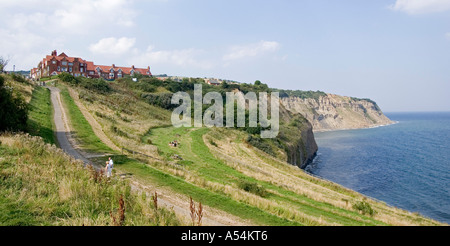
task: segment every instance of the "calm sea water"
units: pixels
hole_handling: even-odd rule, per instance
[[[316,140],[319,147],[318,156],[311,165],[306,168],[308,172],[335,182],[369,196],[385,202],[390,205],[414,212],[418,212],[427,217],[443,222],[450,223],[450,112],[446,113],[394,113],[386,114],[391,120],[398,121],[398,124],[370,129],[350,130],[315,133]]]

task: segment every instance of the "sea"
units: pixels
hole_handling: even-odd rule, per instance
[[[450,224],[450,112],[428,112],[426,113],[386,113],[385,115],[397,123],[391,125],[365,129],[322,132],[316,132],[315,137],[319,148],[317,157],[305,170],[315,175],[342,185],[370,197],[385,202],[389,205],[413,212],[417,212],[426,217],[442,222]]]

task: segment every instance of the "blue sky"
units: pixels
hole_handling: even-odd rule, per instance
[[[258,79],[272,87],[287,89],[318,90],[343,95],[374,99],[385,112],[400,111],[450,111],[450,0],[381,0],[371,1],[349,0],[272,1],[196,0],[75,0],[60,1],[54,0],[0,0],[0,20],[4,23],[0,27],[0,55],[11,59],[8,71],[15,65],[17,70],[27,70],[37,65],[40,59],[55,49],[71,56],[78,56],[98,64],[151,67],[153,73],[199,77],[215,77],[251,83]]]

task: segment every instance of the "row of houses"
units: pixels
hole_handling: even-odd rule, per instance
[[[58,55],[55,49],[51,54],[46,56],[43,60],[39,62],[38,66],[30,71],[30,78],[37,80],[44,77],[48,77],[60,74],[61,73],[66,72],[76,77],[101,78],[112,80],[124,77],[124,76],[138,74],[152,76],[149,65],[147,68],[136,68],[134,65],[130,67],[124,67],[116,66],[113,64],[109,66],[105,65],[97,65],[91,61],[87,61],[78,57],[69,57],[64,52]]]

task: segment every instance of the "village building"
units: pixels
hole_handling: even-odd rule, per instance
[[[120,67],[113,64],[109,66],[105,65],[95,65],[94,62],[85,60],[77,57],[69,57],[64,52],[58,55],[55,49],[51,54],[46,56],[43,60],[39,62],[38,67],[30,70],[30,77],[36,80],[44,77],[48,77],[60,74],[66,72],[76,77],[99,78],[103,78],[109,80],[113,80],[121,78],[128,75],[133,76],[135,73],[150,76],[152,76],[149,65],[147,68],[136,68],[134,65],[130,67]]]
[[[205,79],[205,82],[210,85],[214,85],[216,86],[221,84],[222,82],[222,80],[213,78],[207,78],[209,79]]]

